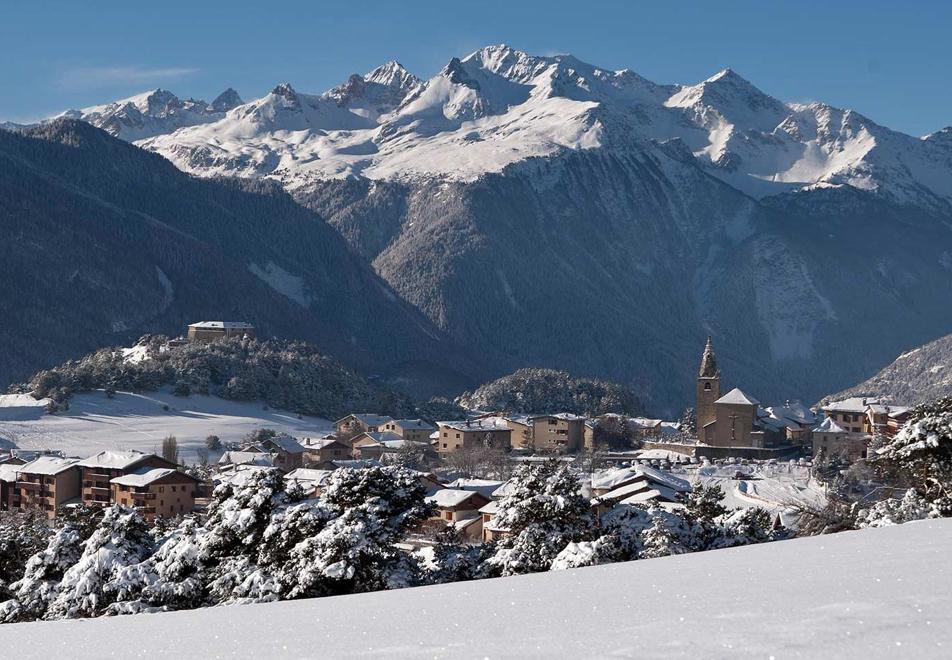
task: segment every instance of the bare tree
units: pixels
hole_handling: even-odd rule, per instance
[[[163,440],[162,447],[162,457],[172,463],[179,464],[179,451],[176,437],[173,435],[169,435]]]

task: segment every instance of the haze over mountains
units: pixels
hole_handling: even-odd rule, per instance
[[[449,62],[437,75],[424,82],[393,61],[319,95],[305,94],[282,82],[263,98],[241,104],[236,94],[217,109],[196,109],[170,99],[153,105],[176,109],[165,129],[151,103],[131,102],[143,118],[129,125],[100,110],[76,114],[199,175],[273,179],[338,230],[353,250],[440,330],[498,366],[552,366],[624,382],[646,393],[654,405],[670,412],[688,401],[703,338],[713,334],[726,378],[765,401],[795,396],[811,400],[868,376],[899,352],[952,331],[952,128],[919,139],[887,129],[855,112],[816,103],[787,105],[727,69],[696,85],[658,85],[629,70],[608,71],[567,56],[537,57],[498,45]]]

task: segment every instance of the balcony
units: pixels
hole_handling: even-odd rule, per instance
[[[33,492],[39,491],[41,487],[41,484],[37,482],[27,481],[16,481],[16,487],[20,489],[24,489]]]
[[[113,476],[107,473],[95,472],[87,472],[83,475],[91,480],[104,481],[108,482]]]
[[[157,497],[155,493],[139,493],[133,492],[131,495],[134,500],[153,500]]]

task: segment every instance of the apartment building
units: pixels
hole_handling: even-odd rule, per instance
[[[81,473],[77,459],[52,456],[42,456],[18,468],[14,487],[17,491],[18,507],[22,510],[31,510],[42,511],[51,519],[67,504],[80,502]]]
[[[189,475],[171,468],[156,468],[144,467],[110,480],[112,501],[119,505],[137,508],[143,517],[150,522],[158,518],[171,518],[189,513],[194,510],[196,490],[199,480]]]
[[[176,465],[159,456],[132,450],[128,451],[108,450],[77,462],[81,471],[82,489],[82,502],[89,506],[108,506],[114,502],[111,480],[145,468],[167,468],[176,469]]]

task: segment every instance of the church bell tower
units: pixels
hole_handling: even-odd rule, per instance
[[[697,380],[696,399],[696,413],[699,438],[703,436],[703,429],[705,425],[715,420],[716,414],[714,402],[721,397],[720,388],[720,373],[717,368],[715,355],[712,346],[711,338],[708,337],[702,358]]]

